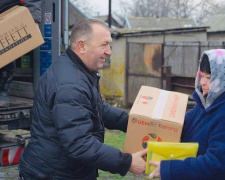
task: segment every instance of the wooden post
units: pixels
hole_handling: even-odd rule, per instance
[[[108,25],[110,29],[111,27],[111,19],[112,21],[111,12],[111,0],[109,0],[109,8],[108,21]]]
[[[172,90],[171,77],[172,79],[171,74],[171,66],[167,66],[166,69],[166,90],[172,91],[170,90]]]

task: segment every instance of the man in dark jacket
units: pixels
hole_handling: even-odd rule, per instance
[[[76,180],[95,180],[98,176],[97,169],[119,174],[124,177],[128,171],[138,174],[144,173],[146,162],[141,157],[147,153],[145,150],[132,154],[126,154],[115,148],[104,144],[104,127],[111,129],[117,129],[126,132],[128,120],[128,113],[121,109],[109,105],[102,100],[99,90],[99,83],[100,75],[97,71],[102,68],[106,57],[111,54],[110,44],[112,40],[108,27],[101,21],[90,19],[81,21],[73,28],[70,40],[70,46],[50,67],[42,77],[38,86],[35,96],[33,111],[31,131],[31,139],[22,154],[20,161],[20,177],[25,179],[53,179]]]
[[[9,96],[8,94],[10,89],[11,83],[13,79],[14,69],[14,62],[12,62],[7,65],[1,68],[0,69],[0,107],[7,107],[10,105],[10,101]],[[41,0],[0,0],[0,13],[1,13],[7,10],[16,5],[22,5],[28,8],[32,15],[36,23],[40,23],[41,19]]]

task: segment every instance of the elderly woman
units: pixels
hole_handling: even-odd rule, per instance
[[[216,180],[225,180],[225,50],[221,49],[210,50],[203,53],[200,59],[200,63],[195,82],[195,90],[193,94],[194,99],[196,102],[195,108],[186,113],[184,125],[181,140],[183,142],[199,142],[199,150],[196,158],[188,158],[183,161],[179,160],[170,160],[158,162],[151,161],[150,164],[156,166],[156,169],[150,174],[149,178],[155,178],[159,177],[163,180],[209,180],[207,179]]]

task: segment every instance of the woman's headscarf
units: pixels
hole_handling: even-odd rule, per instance
[[[209,107],[215,100],[217,98],[224,92],[225,92],[225,50],[223,49],[211,49],[213,50],[205,51],[204,51],[199,61],[199,65],[198,70],[195,81],[195,90],[199,96],[203,105],[205,108],[205,109]],[[211,73],[210,84],[209,90],[206,99],[203,97],[200,84],[200,76],[201,78],[200,69],[200,65],[204,54],[208,56],[209,60]]]

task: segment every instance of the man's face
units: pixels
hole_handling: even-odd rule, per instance
[[[92,24],[93,32],[91,39],[87,41],[87,48],[85,56],[85,63],[87,67],[88,67],[90,71],[96,71],[102,68],[103,68],[103,63],[104,63],[107,56],[111,55],[112,52],[110,47],[112,40],[109,30],[104,27],[104,26],[97,24]]]
[[[210,75],[204,72],[200,72],[201,74],[200,84],[202,88],[203,94],[204,97],[207,93],[208,94],[209,89],[210,85]]]

